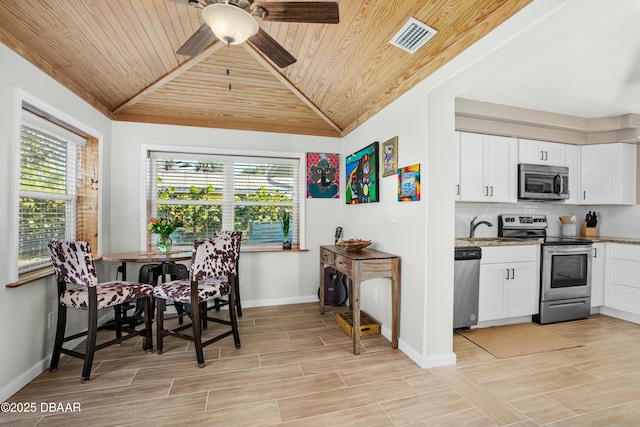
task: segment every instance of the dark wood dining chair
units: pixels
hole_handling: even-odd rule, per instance
[[[198,367],[205,367],[203,347],[233,334],[235,347],[240,348],[240,340],[236,317],[235,290],[232,284],[236,273],[236,267],[238,252],[235,244],[231,238],[221,237],[220,238],[200,239],[194,242],[188,280],[177,280],[159,284],[153,289],[153,294],[156,298],[157,306],[156,324],[157,328],[157,354],[163,354],[163,338],[168,335],[194,342]],[[166,306],[166,300],[170,300],[191,305],[191,323],[179,326],[174,329],[165,329],[164,324],[164,313]],[[194,309],[201,308],[204,303],[229,294],[229,320],[218,317],[208,317],[208,310]],[[202,315],[210,321],[230,326],[230,328],[203,342],[202,337]],[[191,335],[182,332],[190,328],[192,331]]]
[[[53,353],[49,369],[53,372],[57,370],[61,354],[66,354],[84,360],[81,382],[89,381],[95,351],[137,336],[143,336],[143,349],[152,351],[151,298],[153,287],[146,284],[122,281],[114,281],[99,283],[90,247],[87,242],[73,241],[52,241],[48,245],[57,282],[58,292],[58,314]],[[115,338],[96,346],[96,338],[98,330],[98,310],[113,307],[115,314]],[[144,328],[138,330],[135,325],[122,325],[120,306],[143,298],[145,302],[144,319]],[[88,322],[86,331],[69,336],[65,336],[67,312],[68,307],[88,311]],[[65,348],[64,343],[86,335],[85,353]],[[66,289],[69,284],[77,287]],[[122,331],[127,332],[123,337]]]

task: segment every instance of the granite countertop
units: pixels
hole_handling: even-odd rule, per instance
[[[458,236],[455,240],[455,247],[466,247],[477,246],[481,247],[494,246],[512,246],[541,244],[544,239],[519,239],[504,237],[463,238]],[[609,236],[575,236],[575,238],[587,240],[594,242],[632,244],[640,244],[640,238],[615,237]],[[566,236],[550,236],[553,237],[568,237]]]
[[[509,246],[534,245],[542,243],[543,239],[521,239],[505,237],[488,237],[484,238],[455,238],[455,247],[468,247],[477,246],[481,247],[494,246]]]

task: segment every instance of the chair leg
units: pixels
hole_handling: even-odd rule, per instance
[[[234,280],[235,296],[237,311],[237,315],[238,317],[242,317],[242,311],[240,295],[239,276],[236,275]]]
[[[97,307],[90,307],[88,317],[88,322],[85,354],[84,358],[84,362],[81,380],[82,383],[89,381],[95,351],[97,334],[97,324],[98,312]],[[116,315],[118,319],[120,315]]]
[[[231,291],[229,295],[229,302],[230,320],[234,339],[235,347],[240,349],[241,345],[238,329],[236,314],[236,309],[235,292],[233,284],[231,287]]]
[[[49,371],[56,371],[59,363],[62,348],[64,341],[66,325],[67,307],[59,303],[58,304],[58,310],[56,332],[52,357],[50,364]]]
[[[201,319],[201,304],[198,303],[197,296],[197,286],[195,295],[192,291],[191,316],[193,333],[193,337],[197,360],[198,366],[201,368],[205,366],[202,343],[202,339],[201,332],[202,334]],[[193,291],[193,285],[192,288]]]
[[[166,300],[162,298],[157,298],[156,302],[157,310],[156,319],[157,337],[157,353],[162,355],[163,349],[163,343],[164,329],[163,325],[164,319],[164,313],[166,306]]]
[[[117,305],[113,307],[114,309],[114,318],[115,334],[118,339],[122,338],[122,330],[121,313],[123,308],[122,305]]]
[[[143,349],[149,352],[153,352],[152,325],[152,317],[153,313],[152,302],[152,297],[148,296],[144,298],[144,317],[146,333],[143,339]]]
[[[208,326],[207,316],[208,306],[207,301],[203,301],[201,305],[202,321],[202,330],[207,330]],[[216,310],[219,311],[219,309]]]

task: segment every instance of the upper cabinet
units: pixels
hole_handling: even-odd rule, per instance
[[[612,204],[631,205],[635,204],[636,186],[636,146],[632,144],[620,143],[585,145],[580,147],[580,186],[579,203],[584,205],[605,204]]]
[[[470,202],[496,202],[517,203],[517,140],[513,138],[472,133],[460,132],[460,200]]]
[[[518,146],[519,151],[518,158],[518,163],[534,164],[556,166],[565,166],[565,144],[525,139],[518,139]]]

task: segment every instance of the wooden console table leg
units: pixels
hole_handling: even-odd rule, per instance
[[[360,303],[359,299],[360,295],[360,275],[358,269],[356,269],[352,274],[353,299],[352,303],[353,323],[353,354],[357,356],[360,352]]]
[[[392,278],[391,276],[392,291],[392,348],[397,350],[398,346],[399,318],[399,259],[395,257],[392,261]]]
[[[324,269],[325,267],[324,262],[322,256],[322,249],[320,252],[320,279],[319,281],[320,285],[319,289],[320,309],[320,315],[324,314]]]

